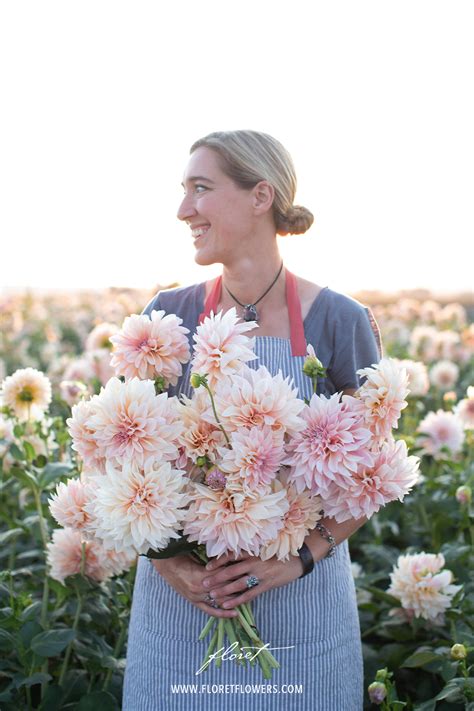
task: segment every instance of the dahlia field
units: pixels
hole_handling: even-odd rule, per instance
[[[121,326],[128,315],[139,313],[152,294],[146,292],[112,291],[99,294],[0,296],[0,557],[0,708],[13,711],[24,709],[88,711],[100,705],[103,711],[120,709],[128,627],[137,545],[114,550],[87,536],[88,487],[78,479],[84,461],[99,470],[107,465],[112,482],[116,474],[109,458],[125,451],[116,439],[105,461],[97,458],[97,441],[106,453],[111,424],[118,415],[119,385],[114,368],[121,362]],[[378,466],[381,482],[394,454],[406,450],[420,458],[419,475],[411,493],[379,510],[349,541],[362,631],[366,681],[365,708],[424,710],[474,709],[474,510],[471,493],[474,483],[474,328],[469,305],[405,297],[371,304],[382,333],[385,355],[396,359],[408,374],[409,395],[394,434],[396,442]],[[147,392],[147,382],[131,381],[126,389],[129,401],[121,407],[155,407],[147,421],[161,421],[164,429],[173,425],[162,396]],[[152,430],[145,433],[153,447],[162,447],[162,499],[177,509],[183,505],[169,461],[174,456],[165,440]],[[170,360],[162,385],[175,380],[186,354],[171,344],[177,360]],[[101,391],[102,407],[89,421],[86,401]],[[105,522],[110,495],[96,497]],[[188,408],[190,418],[183,437],[193,429],[193,411]],[[141,378],[152,377],[143,361]],[[232,470],[237,449],[227,455]],[[139,329],[139,321],[132,317],[128,326]],[[215,427],[216,445],[223,435]],[[117,518],[113,523],[114,530],[124,523]]]

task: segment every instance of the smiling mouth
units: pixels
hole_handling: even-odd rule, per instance
[[[195,240],[196,239],[204,234],[209,230],[209,226],[204,226],[206,227],[200,227],[192,230],[192,236]]]

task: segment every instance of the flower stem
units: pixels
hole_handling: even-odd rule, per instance
[[[63,686],[64,679],[67,669],[72,649],[73,640],[68,644],[65,656],[60,675],[58,682],[59,686]],[[76,631],[78,626],[80,616],[82,609],[82,598],[79,592],[76,587],[77,599],[77,603],[76,612],[73,624],[73,630]]]
[[[203,386],[209,394],[214,415],[217,423],[220,429],[223,433],[226,440],[228,446],[231,447],[230,440],[224,428],[221,423],[217,413],[213,396],[211,389],[207,383],[203,383]]]
[[[39,518],[39,527],[44,549],[45,559],[47,554],[48,536],[44,517],[42,507],[39,488],[33,487],[33,493]],[[40,624],[45,631],[48,627],[48,621],[47,617],[49,598],[49,579],[46,569],[45,571],[43,589],[42,604],[40,618]]]
[[[121,621],[120,626],[120,631],[119,636],[115,645],[113,655],[114,653],[114,658],[118,659],[119,656],[122,649],[123,644],[125,640],[126,632],[126,627]],[[113,672],[113,669],[109,669],[105,678],[102,690],[106,692],[111,680]]]

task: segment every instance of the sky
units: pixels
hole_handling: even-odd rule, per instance
[[[216,276],[221,266],[195,266],[190,230],[175,217],[182,194],[181,182],[191,143],[214,130],[250,128],[273,134],[291,152],[299,179],[296,203],[306,205],[315,214],[314,226],[304,235],[281,239],[281,251],[288,267],[305,278],[343,292],[424,288],[444,293],[470,289],[474,222],[474,95],[472,89],[474,58],[474,4],[469,0],[362,0],[302,1],[258,0],[181,2],[85,0],[28,1],[0,3],[0,191],[0,287],[57,288],[152,287],[177,281],[186,284]]]

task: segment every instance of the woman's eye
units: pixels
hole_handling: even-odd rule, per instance
[[[203,185],[199,184],[197,184],[195,185],[195,189],[197,192],[201,192],[207,190],[207,187]]]

